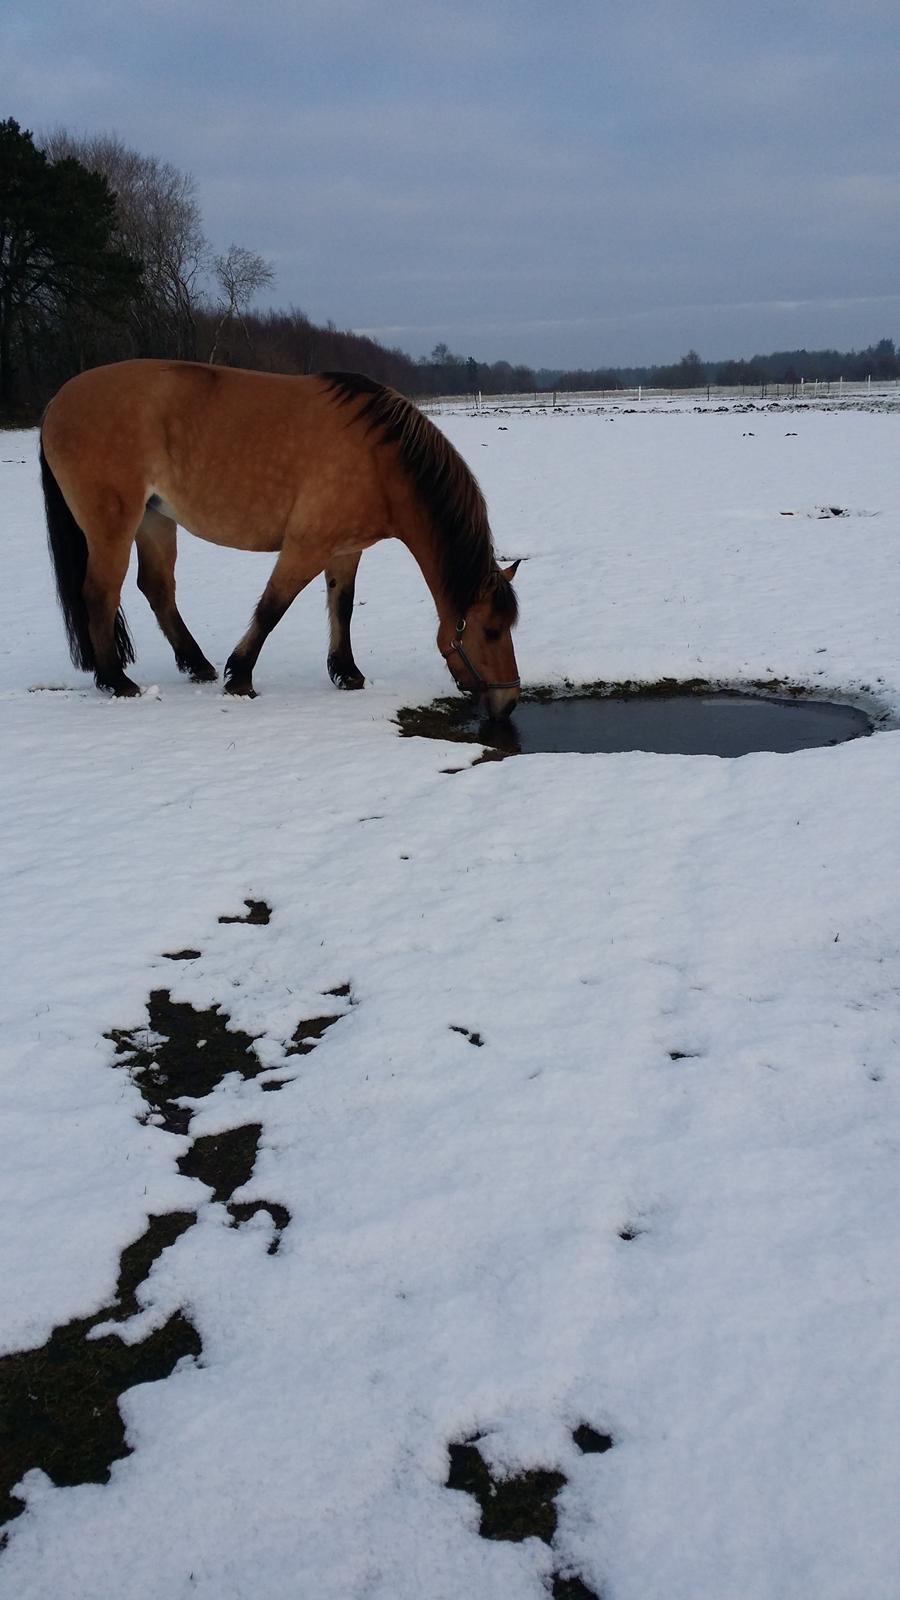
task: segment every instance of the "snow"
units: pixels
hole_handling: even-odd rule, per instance
[[[126,600],[144,698],[110,703],[70,666],[48,572],[32,432],[2,436],[6,568],[0,650],[4,990],[0,1036],[0,1351],[38,1347],[55,1326],[111,1303],[121,1251],[162,1211],[197,1210],[199,1219],[154,1264],[123,1337],[139,1340],[181,1308],[201,1334],[203,1356],[122,1398],[131,1450],[107,1483],[59,1488],[33,1469],[0,1566],[2,1600],[462,1600],[538,1600],[554,1572],[573,1571],[607,1600],[892,1600],[897,1592],[900,1382],[896,1357],[900,996],[899,645],[897,617],[900,474],[896,414],[789,410],[470,414],[458,406],[438,418],[485,487],[500,555],[522,556],[517,654],[526,683],[700,677],[734,684],[776,676],[880,706],[888,731],[836,748],[726,760],[633,754],[528,756],[444,776],[461,747],[397,737],[395,709],[449,692],[428,591],[399,545],[369,552],[361,567],[354,640],[367,691],[342,696],[327,683],[322,593],[306,592],[264,649],[252,704],[183,683],[132,578]],[[291,1079],[278,1094],[233,1074],[196,1109],[189,1137],[260,1122],[260,1155],[240,1198],[276,1200],[292,1213],[275,1256],[266,1212],[239,1228],[176,1163],[190,1139],[138,1121],[145,1108],[105,1033],[144,1027],[152,988],[202,1008],[217,1003]],[[475,1500],[445,1487],[448,1443],[473,1436],[495,1475],[546,1467],[565,1473],[554,1546],[480,1540]],[[179,595],[188,624],[220,668],[263,584],[271,560],[217,550],[182,536]],[[308,1056],[284,1055],[300,1019],[341,1013]],[[613,1435],[611,1451],[582,1456],[571,1436],[582,1421]],[[250,896],[273,907],[269,925],[219,924]],[[164,958],[186,945],[202,951],[192,963]]]

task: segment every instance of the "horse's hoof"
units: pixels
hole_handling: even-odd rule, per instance
[[[327,667],[332,682],[339,688],[343,690],[358,690],[365,687],[365,678],[355,666],[345,667],[341,665],[338,658],[332,656],[328,658]]]
[[[234,680],[226,682],[224,686],[224,692],[229,695],[238,697],[249,698],[255,698],[257,694],[250,681],[245,680]]]
[[[114,682],[104,682],[96,679],[98,689],[109,693],[115,698],[129,698],[140,697],[141,691],[140,686],[127,676],[123,675]]]
[[[191,681],[195,683],[215,682],[218,678],[217,670],[209,663],[205,663],[201,666],[198,666],[189,670],[189,676]]]

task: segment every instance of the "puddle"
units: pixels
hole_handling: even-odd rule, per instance
[[[874,718],[858,707],[796,694],[784,696],[673,686],[671,690],[656,688],[619,693],[576,693],[555,697],[537,692],[521,701],[509,723],[480,722],[470,703],[454,698],[398,713],[402,734],[479,743],[486,747],[484,759],[547,752],[603,753],[641,751],[664,754],[740,756],[757,751],[789,753],[809,748],[835,745],[873,732]]]

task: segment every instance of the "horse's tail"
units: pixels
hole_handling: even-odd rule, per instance
[[[97,664],[89,627],[88,612],[83,592],[87,567],[88,549],[84,532],[78,524],[46,459],[41,439],[40,460],[50,551],[53,563],[58,597],[64,620],[71,657],[74,664],[84,670],[95,670]],[[114,626],[114,640],[117,659],[122,667],[134,661],[134,648],[123,613],[119,609]]]

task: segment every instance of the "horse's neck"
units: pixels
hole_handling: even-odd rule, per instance
[[[453,616],[453,603],[446,593],[441,574],[441,553],[431,529],[416,528],[399,536],[407,547],[419,567],[425,582],[432,595],[438,616],[442,622],[456,620]]]

